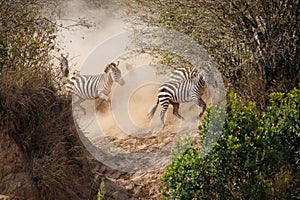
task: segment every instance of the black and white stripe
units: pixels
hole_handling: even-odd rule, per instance
[[[110,102],[110,100],[108,96],[111,91],[111,88],[114,82],[116,82],[123,86],[124,82],[124,81],[121,77],[121,72],[119,68],[118,67],[118,62],[117,64],[113,63],[111,63],[106,66],[104,73],[97,75],[77,75],[70,78],[71,83],[68,87],[69,92],[70,91],[78,97],[78,99],[74,104],[84,110],[80,105],[80,103],[84,101],[86,99],[94,99],[98,97],[99,97],[99,101],[97,107],[98,108],[104,100]]]
[[[60,68],[62,75],[62,77],[68,77],[69,75],[69,66],[67,58],[68,58],[68,54],[67,56],[65,56],[62,54],[61,53],[61,57],[56,57],[59,61]]]
[[[200,71],[197,67],[191,66],[187,67],[178,67],[172,70],[169,76],[169,81],[172,82],[179,82],[185,80],[189,80],[195,78],[200,72]]]
[[[157,108],[158,104],[160,104],[162,108],[160,115],[161,121],[163,126],[165,126],[164,120],[165,112],[167,111],[169,104],[173,104],[173,114],[182,120],[183,118],[178,112],[180,103],[189,102],[195,102],[198,106],[202,107],[202,111],[199,115],[199,119],[202,116],[206,109],[206,104],[201,97],[202,96],[207,85],[201,73],[197,73],[195,76],[190,79],[186,79],[179,81],[170,81],[163,83],[160,87],[158,91],[158,97],[156,105],[152,108],[149,114],[149,117],[152,118]],[[185,77],[190,77],[189,75]]]

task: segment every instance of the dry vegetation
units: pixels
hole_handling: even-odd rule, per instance
[[[51,58],[50,54],[55,48],[55,36],[57,29],[51,18],[46,18],[40,15],[40,10],[45,6],[53,6],[52,4],[46,5],[41,1],[5,1],[1,2],[0,51],[0,140],[1,163],[0,172],[0,193],[7,195],[14,199],[94,199],[99,185],[99,180],[95,179],[95,175],[91,171],[91,167],[87,159],[87,153],[80,142],[73,123],[70,103],[70,99],[57,94],[56,84],[52,71]]]
[[[71,106],[71,98],[61,95],[59,80],[53,72],[52,56],[60,54],[56,40],[57,32],[59,28],[52,17],[43,8],[55,9],[56,4],[52,2],[33,0],[18,0],[1,1],[0,20],[0,125],[0,198],[4,195],[11,199],[97,199],[98,191],[103,199],[126,199],[144,196],[150,198],[148,188],[139,181],[132,181],[130,173],[125,175],[109,168],[92,158],[80,141],[73,120]],[[152,183],[153,187],[158,188],[157,184]],[[86,26],[86,22],[77,24]],[[157,183],[159,179],[154,176]],[[152,181],[146,176],[147,181]],[[156,196],[161,195],[156,191]]]

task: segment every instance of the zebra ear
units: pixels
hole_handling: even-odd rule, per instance
[[[118,61],[117,61],[116,66],[117,68],[120,62]]]
[[[119,62],[118,60],[115,64],[114,62],[110,63],[111,68],[112,67],[118,67],[119,63]]]

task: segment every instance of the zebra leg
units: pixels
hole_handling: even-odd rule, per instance
[[[104,100],[105,99],[101,99],[99,98],[96,108],[97,111],[103,102]]]
[[[102,92],[99,92],[98,97],[99,97],[99,101],[97,107],[96,108],[98,109],[102,103],[103,101],[104,100],[108,102],[110,106],[111,109],[111,101],[107,95]]]
[[[102,99],[106,100],[106,101],[110,102],[110,100],[108,96],[102,92],[101,91],[98,95],[99,98]]]
[[[169,102],[164,102],[166,103],[162,104],[162,109],[160,115],[161,121],[164,129],[165,125],[164,120],[165,114],[168,108],[169,104]]]
[[[200,119],[206,110],[206,103],[201,99],[203,98],[198,98],[197,102],[198,106],[202,107],[202,111],[199,115],[199,117]]]
[[[171,102],[169,103],[173,105],[173,114],[180,119],[184,120],[184,118],[180,115],[178,111],[179,109],[179,103]]]

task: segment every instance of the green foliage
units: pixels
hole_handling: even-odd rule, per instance
[[[182,139],[183,138],[178,138],[177,143],[177,148],[176,148],[177,150],[173,152],[172,159],[173,157],[173,162],[177,160],[181,155],[185,154],[186,151],[190,148],[192,144],[192,139],[191,141],[190,136],[186,135],[188,136],[186,136]]]
[[[211,151],[205,156],[203,156],[203,148],[191,148],[187,150],[182,154],[170,165],[166,174],[162,177],[163,187],[162,191],[166,199],[300,199],[299,183],[300,179],[299,175],[300,113],[300,90],[294,89],[286,95],[282,93],[273,93],[270,95],[271,103],[260,116],[256,110],[254,103],[250,102],[246,105],[241,102],[241,98],[234,94],[230,94],[227,116],[219,139]],[[203,125],[199,127],[201,136],[207,134],[209,115]]]
[[[104,197],[106,192],[105,185],[105,184],[104,180],[102,180],[98,190],[97,196],[97,200],[101,200],[101,197]]]

